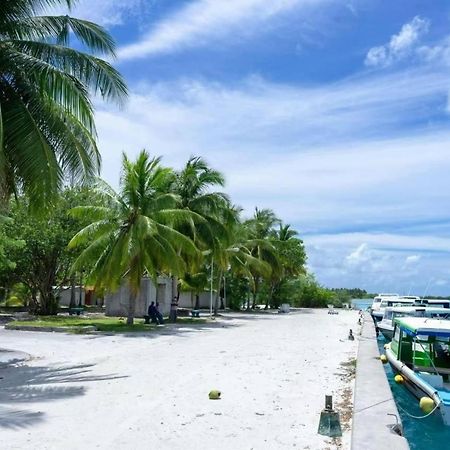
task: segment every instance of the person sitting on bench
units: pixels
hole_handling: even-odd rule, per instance
[[[158,317],[159,312],[158,311],[155,305],[155,302],[152,301],[148,308],[148,315],[150,318],[152,323],[160,324]]]

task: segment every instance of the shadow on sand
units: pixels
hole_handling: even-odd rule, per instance
[[[116,379],[125,377],[116,375],[91,375],[93,364],[86,364],[57,367],[47,366],[32,366],[24,364],[15,366],[11,365],[0,369],[0,428],[26,428],[44,420],[45,415],[42,411],[35,412],[14,408],[10,406],[21,403],[44,402],[69,398],[84,395],[86,387],[82,385],[78,386],[64,386],[65,383],[83,383]]]
[[[168,323],[160,327],[153,327],[147,331],[125,332],[98,332],[87,335],[87,339],[99,339],[107,337],[118,336],[129,338],[143,338],[154,339],[163,336],[170,336],[185,337],[192,333],[201,333],[210,332],[219,329],[224,329],[233,328],[245,325],[246,322],[258,320],[273,320],[286,318],[290,315],[299,314],[310,313],[310,311],[303,309],[290,312],[290,314],[279,314],[273,311],[247,311],[219,314],[217,320],[207,321],[209,322]],[[139,323],[143,319],[137,318],[135,322]],[[207,318],[206,313],[200,318]]]

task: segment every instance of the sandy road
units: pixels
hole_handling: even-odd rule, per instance
[[[173,328],[167,327],[160,333],[129,336],[85,336],[0,330],[0,347],[28,352],[33,358],[24,364],[0,370],[0,432],[2,449],[65,449],[175,449],[193,450],[218,449],[248,450],[296,448],[316,450],[336,447],[325,438],[316,434],[325,394],[334,394],[336,401],[344,385],[340,364],[356,355],[357,343],[346,340],[349,328],[356,330],[357,312],[343,311],[338,316],[329,316],[326,311],[303,310],[289,315],[229,315],[212,325]],[[215,401],[207,399],[210,389],[221,389],[223,399]],[[342,441],[344,450],[349,444],[348,431]]]

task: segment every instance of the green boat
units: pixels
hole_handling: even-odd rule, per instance
[[[420,399],[420,406],[427,413],[438,410],[445,425],[450,426],[450,321],[429,318],[409,317],[403,317],[394,319],[395,324],[394,333],[391,343],[386,345],[386,356],[394,371],[402,376],[396,377],[396,381],[404,384],[413,395]]]

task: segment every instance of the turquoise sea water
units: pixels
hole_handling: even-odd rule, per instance
[[[424,419],[414,419],[409,417],[404,411],[416,416],[423,416],[424,414],[418,406],[418,400],[403,386],[396,384],[394,380],[394,374],[389,364],[385,364],[384,366],[389,383],[398,407],[404,430],[404,435],[408,440],[411,450],[442,450],[450,447],[450,427],[444,426],[440,415],[436,413]],[[386,341],[381,335],[378,340],[380,353],[384,352],[383,347]]]
[[[365,310],[372,305],[372,299],[352,299],[351,302],[352,306],[353,306],[358,309]]]

